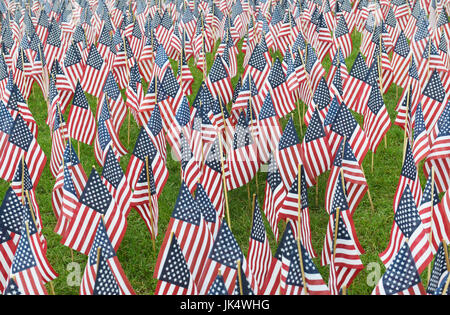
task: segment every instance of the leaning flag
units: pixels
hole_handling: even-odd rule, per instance
[[[186,184],[182,182],[178,197],[168,225],[165,237],[161,247],[155,268],[154,277],[159,279],[164,272],[164,267],[170,257],[169,253],[173,244],[171,244],[171,238],[175,236],[178,240],[178,244],[186,261],[194,283],[199,283],[204,267],[213,244],[213,238],[211,233],[197,203],[189,191]]]
[[[418,269],[410,247],[406,241],[404,243],[398,252],[394,257],[392,264],[389,265],[386,271],[373,291],[372,295],[425,295],[425,290],[421,281],[419,269]]]
[[[95,237],[95,229],[102,217],[104,217],[105,225],[111,240],[112,245],[117,249],[125,233],[126,227],[126,219],[121,210],[117,208],[115,201],[105,185],[103,183],[97,171],[93,168],[85,187],[79,199],[79,205],[61,241],[61,243],[86,255],[88,255]]]
[[[423,227],[423,225],[409,186],[406,186],[403,192],[394,216],[394,221],[391,230],[390,240],[387,249],[379,254],[382,261],[388,268],[392,265],[395,260],[395,256],[399,251],[404,241],[406,240],[409,247],[410,247],[412,256],[416,263],[419,273],[423,271],[426,268],[433,258],[433,256],[428,236]]]
[[[86,67],[82,78],[80,78],[82,87],[85,92],[94,96],[99,97],[109,72],[108,66],[106,62],[105,62],[94,44],[92,44],[89,53],[88,57],[86,61]]]
[[[155,295],[194,295],[198,294],[197,287],[190,272],[188,264],[184,256],[176,237],[174,234],[171,238],[167,257],[162,267],[162,271],[158,276],[158,283],[155,291]]]
[[[80,290],[80,295],[133,295],[135,294],[123,270],[119,261],[115,250],[111,243],[103,220],[100,220],[97,227],[94,240],[88,255],[88,261],[81,281]]]

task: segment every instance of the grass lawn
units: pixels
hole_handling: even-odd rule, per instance
[[[365,266],[371,263],[370,268],[362,270],[348,290],[348,294],[371,294],[375,283],[366,281],[372,279],[370,272],[374,271],[373,267],[379,266],[381,274],[386,270],[377,255],[387,247],[394,214],[392,205],[402,165],[403,130],[397,126],[393,125],[387,134],[387,148],[382,142],[374,157],[374,168],[371,172],[371,152],[368,153],[363,164],[375,210],[371,209],[367,194],[363,199],[354,215],[354,222],[359,240],[366,253],[361,258]],[[36,83],[28,103],[39,127],[38,141],[48,158],[47,163],[36,190],[37,198],[44,226],[44,234],[48,242],[48,259],[60,276],[52,283],[56,294],[78,294],[80,287],[68,285],[78,271],[81,278],[88,258],[78,253],[73,252],[73,262],[79,263],[79,269],[72,262],[71,250],[60,243],[60,237],[53,231],[56,224],[56,218],[53,213],[51,201],[51,193],[55,181],[50,172],[49,165],[51,153],[51,138],[49,129],[45,122],[47,113],[46,101]],[[134,210],[128,218],[128,227],[118,252],[118,256],[126,275],[137,294],[153,294],[156,287],[157,280],[153,278],[153,271],[158,253],[153,251],[149,233],[143,221]],[[228,192],[232,230],[244,254],[247,254],[251,223],[251,211],[249,194],[256,193],[259,203],[263,205],[266,173],[259,172],[258,177],[259,182],[258,189],[254,178],[250,185]],[[327,225],[329,218],[324,208],[324,197],[328,176],[328,172],[319,177],[318,197],[314,186],[308,191],[311,214],[312,243],[319,257],[314,260],[325,281],[328,282],[328,267],[320,267],[320,253],[322,249]],[[161,245],[180,187],[180,165],[168,156],[167,165],[170,175],[159,201],[159,235],[156,241],[157,249]],[[88,176],[93,164],[100,174],[102,170],[95,161],[93,146],[80,144],[80,159]],[[140,128],[132,119],[130,133],[130,143],[127,143],[127,123],[125,122],[120,132],[121,141],[127,147],[128,151],[132,151]],[[398,99],[395,85],[392,85],[384,99],[393,123],[395,118],[395,107]],[[195,80],[193,87],[193,94],[189,98],[191,104],[202,81],[202,74],[190,59],[190,64]],[[354,52],[346,61],[349,71],[359,49],[361,38],[359,32],[352,35]],[[276,243],[267,223],[266,226],[273,252],[276,250]],[[0,196],[3,196],[10,184],[2,180],[0,184]],[[125,172],[130,156],[130,152],[119,161]],[[96,111],[96,99],[88,95],[92,111]],[[293,114],[299,134],[300,128],[297,112]],[[208,67],[212,65],[214,54],[208,54]],[[234,86],[243,70],[240,66],[238,75],[232,81]],[[419,171],[422,187],[426,181],[421,170]],[[328,70],[330,64],[328,56],[324,62],[324,67]],[[362,116],[355,115],[362,127]],[[242,65],[243,55],[238,56],[239,65]],[[172,61],[173,71],[177,70],[177,63]],[[282,119],[283,127],[288,119]],[[67,120],[69,109],[64,113]],[[422,276],[426,282],[426,271]],[[280,223],[281,233],[284,223]],[[401,88],[397,93],[401,96]]]

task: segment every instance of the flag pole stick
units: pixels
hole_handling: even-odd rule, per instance
[[[243,295],[243,286],[242,282],[241,267],[241,261],[239,260],[237,260],[238,277],[239,285],[240,295]]]
[[[336,210],[335,227],[334,235],[333,252],[333,262],[335,259],[336,249],[336,245],[338,232],[338,228],[340,212],[340,208],[338,207]]]
[[[411,85],[408,86],[407,100],[405,116],[404,132],[404,136],[403,153],[403,161],[404,161],[406,153],[407,143],[407,130],[409,106],[410,106],[410,99]]]
[[[227,217],[227,222],[230,229],[231,231],[231,226],[229,210],[228,198],[227,191],[226,177],[225,176],[224,170],[223,151],[222,143],[221,139],[220,134],[218,135],[219,141],[219,146],[221,165],[221,170],[222,174],[223,186],[225,198],[225,202]]]
[[[254,216],[254,212],[256,201],[256,195],[254,192],[252,200],[252,211],[251,209],[252,217],[252,223],[253,221]]]
[[[430,227],[429,237],[428,238],[430,245],[432,245],[433,225],[433,221],[434,203],[434,181],[435,171],[434,166],[432,166],[431,171],[431,205],[430,214],[431,218]],[[431,276],[431,261],[428,265],[428,274],[427,283],[429,283]]]
[[[367,184],[367,194],[371,207],[372,211],[375,211],[373,203],[370,192],[369,186]],[[363,167],[361,164],[361,170],[365,178]],[[367,182],[367,179],[366,180]]]
[[[302,280],[304,286],[304,290],[305,294],[309,294],[308,293],[305,274],[304,270],[302,253],[300,243],[301,245],[301,228],[302,224],[301,215],[302,208],[301,199],[301,163],[299,163],[298,168],[298,176],[297,174],[298,181],[298,213],[297,242],[297,246],[299,254],[301,272]]]
[[[152,211],[152,207],[151,190],[149,179],[149,167],[148,156],[146,156],[145,159],[146,168],[147,182],[148,189],[149,205],[150,222],[151,230],[152,237],[151,237],[153,249],[154,251],[156,250],[155,241],[156,236],[154,230],[154,220]]]

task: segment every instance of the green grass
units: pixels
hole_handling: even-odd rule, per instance
[[[398,126],[392,125],[387,135],[387,148],[382,142],[374,158],[374,171],[371,171],[371,152],[369,152],[363,164],[375,209],[372,210],[366,195],[355,212],[354,217],[355,228],[360,242],[365,251],[361,258],[365,266],[373,262],[378,263],[384,273],[384,267],[377,255],[388,245],[393,218],[392,202],[400,174],[402,163],[403,132]],[[36,189],[37,198],[44,226],[44,234],[48,242],[48,250],[47,254],[49,261],[60,276],[52,284],[56,294],[78,294],[80,287],[67,285],[67,281],[73,274],[74,269],[67,269],[72,260],[71,250],[60,243],[61,238],[54,231],[56,222],[51,203],[51,193],[55,182],[50,173],[49,164],[51,153],[51,138],[49,129],[45,122],[47,113],[47,106],[39,87],[35,85],[28,103],[39,127],[38,141],[49,159]],[[157,252],[153,251],[149,233],[143,221],[136,212],[132,211],[129,216],[127,230],[117,254],[126,275],[137,294],[153,294],[156,287],[157,280],[153,278],[153,272],[157,257]],[[232,191],[228,192],[232,230],[244,254],[247,254],[251,223],[251,202],[248,196],[256,192],[259,203],[263,206],[266,173],[258,172],[258,189],[254,178],[248,185]],[[308,195],[310,204],[312,239],[313,245],[319,257],[314,260],[325,281],[328,282],[328,267],[320,267],[320,255],[329,218],[324,208],[324,197],[328,176],[328,172],[319,176],[319,188],[317,197],[315,188],[309,188]],[[170,176],[159,200],[159,235],[155,241],[158,249],[161,245],[180,187],[179,163],[168,157],[167,164]],[[374,287],[367,284],[368,271],[364,270],[356,277],[347,294],[370,294]],[[99,174],[102,170],[95,161],[93,146],[80,144],[80,158],[87,175],[94,164]],[[120,132],[120,139],[131,153],[140,129],[132,119],[130,131],[130,143],[127,142],[128,132],[126,121]],[[395,118],[396,88],[393,84],[384,98],[392,123]],[[191,104],[202,81],[202,74],[190,59],[189,64],[194,77],[193,93],[189,98]],[[355,32],[352,37],[354,48],[352,55],[345,60],[349,70],[358,52],[361,38],[359,34]],[[80,264],[81,277],[88,258],[78,253],[73,252],[73,261]],[[274,254],[277,245],[267,223],[265,222],[271,246]],[[125,172],[130,157],[130,152],[119,160]],[[5,181],[0,181],[0,196],[3,196],[9,186]],[[96,99],[88,95],[88,99],[94,114],[96,109]],[[208,68],[212,65],[214,54],[207,54]],[[300,126],[297,113],[293,113],[297,129],[300,134]],[[239,66],[239,74],[231,81],[234,85],[244,70]],[[328,56],[323,64],[327,71],[330,66]],[[243,56],[241,53],[238,57],[238,64],[242,66]],[[172,60],[173,71],[177,71],[177,63]],[[362,127],[362,116],[355,115]],[[421,182],[426,180],[420,170]],[[287,119],[282,119],[281,124],[285,125]],[[281,233],[285,225],[280,223]],[[69,109],[64,115],[67,120]],[[318,197],[318,205],[314,202]],[[397,95],[401,95],[400,88]]]

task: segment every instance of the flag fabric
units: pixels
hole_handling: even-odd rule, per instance
[[[116,251],[111,243],[103,220],[100,220],[96,229],[94,240],[88,255],[88,261],[81,281],[80,290],[80,295],[133,295],[135,294],[122,268],[117,256]]]
[[[425,289],[423,286],[420,276],[419,270],[416,265],[411,249],[407,242],[404,242],[398,252],[394,257],[392,262],[388,267],[375,288],[372,293],[372,295],[421,295],[425,294]]]
[[[349,108],[360,114],[364,114],[365,110],[365,105],[367,102],[367,98],[369,95],[370,90],[370,86],[367,82],[366,79],[368,72],[368,68],[361,53],[359,53],[356,58],[350,71],[348,79],[345,86],[344,93],[344,98],[345,104],[348,104]],[[358,91],[355,94],[354,91]]]
[[[430,146],[428,134],[425,126],[425,122],[423,116],[422,107],[420,103],[417,106],[415,113],[414,122],[413,145],[413,157],[417,167],[421,161],[425,159],[428,155],[430,151]]]
[[[402,245],[406,240],[419,273],[425,269],[431,261],[433,257],[429,241],[423,225],[409,186],[406,187],[403,192],[394,216],[394,221],[391,230],[390,240],[387,249],[378,255],[388,269],[395,260],[395,256],[401,249]]]
[[[449,275],[448,267],[447,265],[445,256],[446,256],[445,250],[447,247],[441,242],[436,253],[432,270],[430,277],[430,280],[427,286],[426,293],[430,295],[443,295],[441,284],[446,282]],[[448,295],[448,290],[447,293]]]
[[[105,225],[112,244],[116,250],[119,246],[121,241],[125,233],[127,224],[125,216],[121,209],[118,209],[113,197],[102,181],[100,176],[94,168],[93,168],[79,200],[79,205],[68,227],[63,236],[61,243],[83,254],[88,255],[94,241],[96,228],[100,220],[104,217]]]
[[[296,107],[293,97],[291,93],[287,87],[286,75],[282,67],[281,61],[278,59],[276,59],[268,75],[265,89],[270,91],[275,110],[279,118],[283,117],[293,111]]]
[[[95,119],[93,114],[91,110],[87,99],[85,95],[81,84],[77,83],[74,96],[72,102],[72,104],[67,121],[67,127],[71,138],[89,145],[92,145],[95,139],[95,134],[96,128]]]
[[[231,83],[231,77],[227,69],[221,56],[219,54],[214,60],[209,73],[206,81],[210,90],[215,98],[221,97],[225,104],[229,103],[231,101],[233,94],[233,87]]]
[[[247,257],[249,268],[254,276],[260,292],[262,293],[264,281],[268,275],[269,269],[273,258],[269,242],[267,237],[263,220],[257,197],[258,196],[254,196],[255,200],[252,219],[252,225],[249,242],[249,246],[247,254]]]
[[[173,246],[172,241],[175,236],[178,241],[178,245],[186,261],[188,269],[194,283],[198,284],[201,278],[202,272],[213,244],[213,239],[211,233],[199,207],[190,193],[186,184],[182,182],[176,204],[172,213],[166,233],[155,268],[154,277],[158,279],[164,274],[164,267],[170,257],[170,252]]]
[[[85,92],[94,96],[99,97],[106,80],[107,76],[109,72],[108,66],[106,62],[102,57],[94,44],[92,44],[90,48],[88,57],[86,61],[86,65],[84,74],[80,78],[81,87]]]

